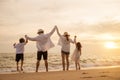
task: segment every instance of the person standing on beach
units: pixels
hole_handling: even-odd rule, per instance
[[[72,60],[75,61],[75,66],[77,71],[79,69],[80,71],[80,62],[79,62],[81,54],[81,50],[82,46],[80,42],[76,42],[75,40],[75,45],[76,47],[71,57]],[[76,36],[75,37],[76,39]]]
[[[54,45],[51,40],[50,38],[51,36],[55,31],[55,27],[54,27],[51,32],[50,32],[46,34],[44,34],[44,30],[43,29],[39,29],[37,33],[39,35],[33,38],[29,37],[26,35],[25,34],[26,39],[33,41],[36,41],[36,46],[38,50],[37,53],[37,57],[36,68],[36,72],[38,72],[38,68],[39,68],[40,61],[43,55],[43,57],[46,69],[46,72],[48,72],[48,63],[47,58],[48,60],[48,54],[47,50],[53,47],[54,47]]]
[[[70,40],[70,35],[66,32],[65,31],[63,35],[60,34],[58,29],[56,25],[56,27],[57,33],[60,38],[58,44],[59,45],[61,46],[61,53],[62,61],[63,71],[65,71],[65,61],[66,59],[67,66],[66,70],[69,70],[69,61],[70,47],[70,43],[74,43],[74,42],[71,38]],[[75,40],[75,39],[74,38],[74,40]]]
[[[26,38],[26,42],[24,38],[20,38],[19,41],[19,43],[18,44],[14,43],[13,45],[15,49],[16,47],[16,57],[15,61],[16,59],[17,71],[20,71],[19,68],[19,62],[21,59],[21,68],[20,66],[21,72],[22,70],[23,72],[23,68],[24,54],[24,46],[27,44],[28,40]]]

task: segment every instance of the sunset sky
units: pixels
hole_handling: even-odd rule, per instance
[[[64,31],[70,32],[69,33],[72,39],[76,34],[77,36],[77,40],[81,42],[83,46],[83,51],[81,51],[85,54],[102,54],[102,53],[120,55],[120,0],[0,0],[0,52],[3,53],[15,52],[15,50],[12,46],[14,42],[18,43],[19,38],[24,36],[26,34],[32,37],[37,36],[37,30],[41,28],[45,30],[45,33],[49,32],[54,26],[55,25],[57,25],[62,35]],[[51,49],[50,52],[54,52],[56,53],[60,51],[60,47],[57,46],[58,37],[56,33],[55,31],[55,33],[51,38],[55,44],[55,48]],[[36,47],[34,42],[29,41],[29,42],[26,46],[25,52],[36,52]],[[74,46],[72,44],[73,48],[70,50],[73,50]]]

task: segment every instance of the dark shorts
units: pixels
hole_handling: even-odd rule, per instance
[[[24,54],[22,53],[20,54],[16,54],[16,60],[18,63],[21,59],[23,62],[24,58]]]
[[[66,52],[62,50],[61,52],[62,54],[69,55],[70,53],[71,52]]]
[[[42,52],[44,51],[38,51],[37,54],[37,60],[41,60],[41,59],[43,55],[43,59],[46,60],[47,60],[48,56],[48,55],[47,51]]]

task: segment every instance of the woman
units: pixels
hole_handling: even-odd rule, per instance
[[[67,65],[67,69],[66,70],[69,70],[69,61],[70,47],[70,43],[74,43],[75,39],[74,38],[74,42],[73,40],[69,38],[71,36],[66,32],[65,31],[63,35],[60,34],[58,29],[56,25],[56,27],[57,33],[60,38],[59,41],[59,43],[58,43],[61,47],[61,53],[62,61],[63,71],[65,71],[65,60],[66,60]]]

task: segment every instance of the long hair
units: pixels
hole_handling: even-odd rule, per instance
[[[80,42],[77,42],[76,44],[76,48],[79,50],[81,50],[82,46]]]
[[[69,36],[67,35],[65,35],[67,41],[69,41]]]

